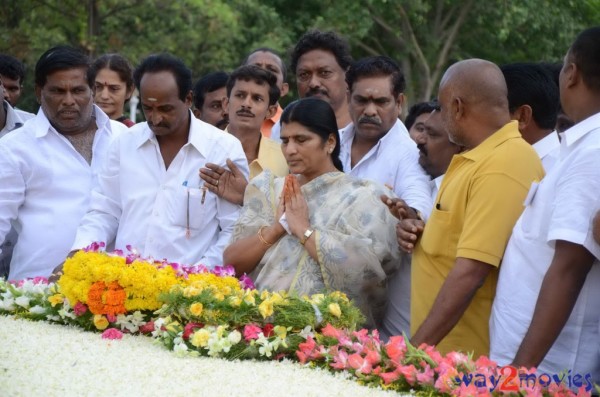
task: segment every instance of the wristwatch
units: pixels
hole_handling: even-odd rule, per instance
[[[305,245],[306,242],[310,237],[313,234],[314,230],[309,228],[304,233],[301,239],[300,238],[300,243],[301,245]]]

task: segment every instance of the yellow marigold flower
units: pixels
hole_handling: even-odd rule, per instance
[[[274,333],[280,338],[283,339],[285,339],[287,334],[287,328],[283,326],[278,325],[273,328]]]
[[[261,315],[265,318],[271,316],[273,313],[273,303],[271,300],[267,299],[262,302],[259,306],[259,311]]]
[[[331,314],[336,317],[339,318],[341,317],[341,309],[338,303],[331,303],[328,305],[328,309]]]
[[[208,341],[210,337],[210,332],[205,329],[201,329],[197,331],[196,331],[191,338],[191,342],[193,346],[200,347],[206,347],[208,343]]]
[[[98,330],[103,330],[107,328],[109,324],[109,322],[105,316],[101,315],[94,315],[93,321],[95,326]]]
[[[203,310],[203,306],[202,303],[197,302],[190,305],[190,313],[191,311],[192,315],[197,316],[197,317],[201,315]]]
[[[61,294],[56,294],[49,297],[48,296],[48,300],[51,304],[53,308],[54,307],[58,304],[60,304],[64,302],[64,296]]]

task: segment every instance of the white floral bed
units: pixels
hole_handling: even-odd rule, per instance
[[[85,332],[78,329],[41,322],[33,322],[0,315],[0,393],[3,397],[30,396],[126,396],[263,396],[271,394],[289,396],[400,396],[392,392],[364,387],[339,375],[335,376],[325,371],[307,368],[291,362],[274,362],[230,361],[208,358],[180,358],[163,347],[153,344],[151,339],[146,337],[125,335],[122,340],[103,340],[98,333]]]

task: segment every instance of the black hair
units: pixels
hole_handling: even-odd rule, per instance
[[[57,71],[78,68],[82,68],[86,69],[87,76],[87,81],[90,88],[93,87],[94,80],[90,72],[90,60],[82,51],[76,48],[68,46],[61,45],[50,48],[39,59],[35,68],[35,82],[36,86],[42,87],[46,84],[48,75]]]
[[[296,122],[302,125],[312,132],[318,135],[324,143],[332,133],[336,141],[334,149],[331,155],[334,166],[339,170],[343,172],[343,166],[339,158],[340,152],[340,140],[335,113],[329,103],[317,98],[308,97],[291,102],[284,110],[280,119],[280,124],[287,123]]]
[[[9,55],[5,54],[0,54],[0,74],[8,78],[13,80],[17,80],[20,85],[23,85],[24,80],[25,76],[25,69],[23,63],[17,59]]]
[[[216,71],[207,74],[200,78],[195,84],[193,88],[194,106],[197,109],[201,109],[204,104],[205,98],[207,93],[213,92],[221,88],[226,87],[229,76],[226,72],[220,71]]]
[[[346,71],[352,62],[352,58],[349,45],[347,41],[336,33],[332,31],[322,32],[318,30],[311,30],[302,36],[292,51],[291,56],[291,69],[294,74],[298,64],[299,58],[306,53],[313,50],[322,50],[330,52],[334,55],[339,66]]]
[[[277,77],[272,73],[255,65],[244,65],[233,71],[229,77],[227,84],[227,96],[229,99],[234,85],[237,80],[252,81],[260,85],[268,85],[269,90],[269,105],[272,106],[276,104],[280,96],[280,90],[277,84]]]
[[[283,78],[283,82],[287,82],[287,70],[286,65],[283,59],[279,53],[272,49],[268,47],[261,47],[256,49],[255,49],[248,54],[241,64],[242,65],[247,65],[249,60],[250,56],[258,52],[266,52],[270,53],[274,55],[279,59],[280,63],[280,67],[282,72]]]
[[[345,77],[349,90],[352,92],[353,84],[362,77],[381,77],[390,76],[392,80],[392,92],[395,98],[402,93],[403,93],[406,87],[406,84],[403,72],[394,60],[386,56],[374,56],[360,59],[352,64],[347,71]]]
[[[596,26],[585,30],[578,35],[571,47],[569,51],[573,61],[581,73],[583,81],[589,89],[600,94],[600,26]]]
[[[107,68],[117,73],[122,81],[124,82],[128,91],[132,90],[134,86],[133,77],[133,70],[131,65],[127,59],[119,54],[105,54],[96,59],[89,68],[94,80],[100,70]]]
[[[153,54],[144,59],[141,63],[135,70],[133,75],[135,84],[138,89],[141,93],[140,86],[141,80],[144,74],[149,73],[154,73],[167,71],[172,73],[178,86],[180,100],[185,101],[186,97],[192,89],[192,73],[186,66],[182,60],[168,53],[162,53],[160,54]]]
[[[406,128],[408,131],[412,127],[416,120],[421,114],[430,113],[436,110],[440,109],[439,103],[435,100],[432,101],[416,103],[411,106],[408,112],[408,114],[404,122]]]
[[[532,117],[539,127],[545,129],[554,129],[556,122],[560,99],[559,90],[548,68],[540,64],[530,63],[514,63],[501,66],[500,68],[506,81],[508,92],[509,111],[512,113],[519,107],[523,105],[529,105],[532,110]]]

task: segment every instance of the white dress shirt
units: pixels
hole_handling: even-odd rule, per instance
[[[582,245],[596,257],[569,318],[555,342],[538,368],[539,373],[557,374],[564,370],[571,370],[573,375],[591,373],[593,380],[600,380],[600,359],[597,348],[599,337],[600,299],[600,247],[591,237],[591,221],[598,207],[600,194],[600,112],[579,123],[565,132],[560,143],[559,160],[537,187],[535,182],[525,203],[526,207],[514,228],[501,265],[497,290],[490,319],[491,359],[502,365],[511,363],[530,325],[544,277],[553,260],[556,240],[562,240]]]
[[[16,108],[14,108],[15,113],[16,113],[23,122],[25,122],[32,118],[36,117],[36,113],[32,113]]]
[[[558,160],[559,155],[560,141],[557,133],[558,132],[554,131],[532,145],[536,151],[542,162],[543,167],[546,173],[548,173]]]
[[[281,123],[278,121],[272,126],[270,139],[271,139],[278,143],[281,143],[281,136],[280,138],[281,130]],[[345,127],[338,130],[339,134],[340,138],[341,137],[346,127]]]
[[[21,118],[7,101],[3,101],[2,107],[4,105],[4,110],[6,114],[6,118],[5,125],[0,131],[0,138],[1,138],[11,131],[22,126],[25,121]]]
[[[115,243],[115,248],[125,250],[127,245],[134,247],[144,256],[160,260],[164,259],[182,264],[194,264],[199,262],[208,266],[221,265],[223,252],[239,214],[240,206],[231,203],[202,188],[203,184],[199,176],[199,169],[209,162],[226,167],[226,159],[231,159],[248,178],[248,164],[240,142],[237,138],[195,118],[190,112],[191,120],[188,142],[180,150],[166,170],[157,139],[146,123],[139,123],[129,129],[129,133],[119,136],[110,148],[108,160],[99,177],[99,185],[92,193],[90,208],[78,229],[73,249],[80,249],[94,242]]]
[[[54,268],[64,260],[73,242],[78,225],[88,206],[90,193],[98,170],[104,161],[110,138],[127,129],[119,123],[111,121],[101,109],[93,106],[98,128],[93,141],[93,156],[91,167],[66,138],[52,127],[42,110],[15,133],[10,133],[0,140],[0,244],[4,241],[13,223],[18,235],[18,242],[14,248],[9,279],[14,280],[39,276],[48,277]]]
[[[345,128],[342,134],[340,159],[343,165],[345,172],[358,178],[373,180],[392,188],[394,192],[410,206],[420,211],[425,216],[431,212],[432,207],[430,179],[418,163],[419,153],[416,144],[409,136],[403,123],[399,119],[388,132],[355,166],[351,168],[351,149],[355,134],[354,125],[351,124]]]

